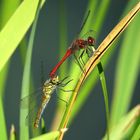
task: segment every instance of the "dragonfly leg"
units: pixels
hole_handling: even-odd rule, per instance
[[[94,46],[93,48],[87,47],[86,52],[89,58],[93,55],[95,51]]]
[[[59,84],[63,83],[69,76],[66,77],[60,81],[59,80]]]
[[[65,83],[60,82],[59,85],[60,87],[64,87],[72,81],[74,79],[72,79],[70,80]]]
[[[65,100],[61,98],[57,95],[57,98],[62,101],[67,105],[65,106],[68,106],[68,102]]]
[[[85,65],[85,63],[82,57],[78,59],[80,60],[78,61],[82,61],[79,63],[81,63],[83,68]]]
[[[95,49],[93,46],[89,49],[93,51],[94,55],[99,55],[100,53],[100,51]]]
[[[81,63],[78,59],[76,55],[74,53],[74,57],[78,65],[83,73],[85,73],[85,72]]]
[[[83,55],[85,52],[85,48],[79,56],[79,61],[80,59],[83,66],[84,68],[85,63],[83,59]]]
[[[85,53],[85,48],[79,56],[79,59],[82,58],[84,53]]]
[[[61,91],[66,92],[73,92],[75,90],[66,90],[58,87]]]

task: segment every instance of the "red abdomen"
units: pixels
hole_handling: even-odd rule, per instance
[[[72,53],[72,51],[70,47],[65,54],[64,56],[52,70],[49,75],[52,79],[54,77],[57,70],[61,65]]]

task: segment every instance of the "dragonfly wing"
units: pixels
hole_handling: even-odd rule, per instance
[[[28,126],[33,126],[33,124],[35,120],[36,115],[38,108],[37,104],[36,106],[33,107],[35,108],[29,109],[29,113],[27,115],[25,119],[25,125]]]
[[[28,95],[29,96],[26,96],[20,100],[20,107],[23,109],[31,108],[35,106],[38,102],[36,101],[41,100],[42,90],[41,92],[42,88],[40,88],[38,89],[34,92],[33,93]]]
[[[33,122],[35,118],[36,113],[40,104],[41,104],[41,99],[42,93],[41,89],[43,88],[40,88],[36,90],[36,91],[29,95],[25,97],[20,100],[20,105],[21,109],[27,109],[27,108],[29,109],[29,113],[28,113],[26,118],[25,119],[25,125],[31,125]],[[31,120],[32,121],[29,121],[29,117]]]
[[[96,31],[92,30],[90,30],[84,34],[79,38],[81,38],[85,40],[89,37],[89,36],[94,38],[95,40],[96,38]]]
[[[45,109],[48,104],[49,100],[47,100],[42,103],[41,101],[40,105],[33,107],[35,108],[30,109],[29,113],[26,118],[25,123],[25,124],[30,126],[33,127],[36,120],[37,118],[39,122],[40,120],[40,119]],[[39,115],[38,113],[39,111]]]

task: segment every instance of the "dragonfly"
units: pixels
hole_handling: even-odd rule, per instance
[[[67,50],[65,54],[62,58],[57,64],[51,71],[49,74],[49,75],[52,79],[56,74],[56,72],[60,66],[64,63],[67,58],[68,58],[73,54],[76,61],[81,70],[83,71],[83,67],[82,64],[84,64],[83,57],[85,54],[89,57],[90,57],[94,54],[95,48],[94,50],[95,44],[95,32],[93,30],[89,30],[86,34],[81,37],[78,38],[73,41],[70,46]],[[76,52],[80,51],[81,50],[83,51],[81,53],[78,58],[76,55]]]
[[[49,79],[45,81],[41,89],[42,89],[42,94],[39,95],[41,95],[41,99],[40,103],[41,102],[39,107],[35,118],[32,118],[31,117],[32,116],[33,114],[32,109],[33,108],[29,109],[29,114],[26,118],[26,121],[27,125],[29,120],[30,122],[30,119],[31,118],[31,122],[32,121],[34,121],[30,123],[33,124],[34,128],[38,128],[41,117],[44,111],[44,110],[49,102],[51,98],[52,95],[57,88],[65,92],[69,92],[73,90],[64,90],[63,87],[64,87],[69,83],[73,80],[72,79],[67,81],[66,80],[68,77],[63,78],[65,79],[59,80],[59,76],[54,76],[54,77]],[[29,101],[31,102],[29,102],[30,105],[31,104],[33,99],[32,97],[33,97],[32,93],[31,95],[27,96],[22,99],[21,100],[21,107],[25,107],[24,106],[28,100]],[[66,102],[65,100],[61,99],[62,101]],[[30,98],[32,100],[30,101],[30,100]],[[29,106],[30,108],[31,106],[29,105]]]

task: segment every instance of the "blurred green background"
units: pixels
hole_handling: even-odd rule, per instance
[[[44,75],[45,79],[48,79],[48,75],[50,71],[56,64],[60,60],[59,53],[59,46],[60,32],[59,28],[60,20],[60,11],[61,5],[63,1],[48,0],[43,7],[40,12],[35,39],[33,51],[32,65],[32,69],[33,81],[35,89],[41,86],[41,63],[43,60],[44,66]],[[102,93],[102,89],[99,80],[98,81],[95,87],[91,92],[87,100],[76,117],[74,118],[73,122],[65,136],[65,139],[70,140],[75,138],[79,140],[92,139],[94,135],[94,139],[100,139],[103,137],[106,127],[105,111],[104,106],[104,101]],[[10,59],[10,66],[8,72],[8,76],[6,82],[5,92],[4,97],[4,108],[6,119],[7,131],[10,131],[11,124],[15,124],[16,130],[18,136],[19,124],[19,108],[21,88],[23,69],[22,61],[20,51],[21,51],[18,47]],[[64,0],[65,7],[65,11],[66,21],[65,25],[67,29],[66,44],[71,44],[72,40],[76,37],[79,32],[87,7],[88,1],[72,0]],[[97,46],[112,29],[120,20],[124,11],[124,10],[130,1],[126,0],[111,0],[108,8],[107,13],[105,20],[102,24],[102,28],[98,34]],[[109,104],[111,105],[112,98],[112,94],[114,90],[115,84],[114,86],[116,70],[120,68],[117,68],[118,58],[120,51],[121,43],[123,38],[122,34],[120,40],[117,42],[115,51],[112,54],[111,58],[106,66],[104,70],[106,78],[108,92],[109,94]],[[53,96],[46,111],[44,113],[46,125],[47,131],[49,130],[51,122],[52,122],[57,100],[56,96]],[[130,105],[130,109],[139,104],[140,92],[140,74],[138,74],[135,85],[133,93],[132,101]],[[94,13],[96,16],[96,11],[98,11],[98,5],[100,4],[99,1]],[[27,34],[27,40],[29,35],[30,30]],[[3,4],[0,2],[0,6]],[[132,50],[133,52],[133,45]]]

